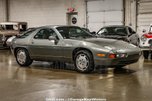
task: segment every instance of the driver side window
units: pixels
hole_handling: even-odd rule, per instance
[[[56,36],[55,30],[54,32],[52,29],[42,29],[33,37],[36,39],[49,39],[50,36]]]
[[[132,28],[128,27],[129,31],[130,34],[134,34],[135,32]]]
[[[73,28],[70,28],[69,31],[69,35],[72,36],[78,35],[83,33],[82,30]]]

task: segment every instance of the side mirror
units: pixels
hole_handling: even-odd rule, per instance
[[[142,32],[145,33],[146,33],[146,30],[144,28]]]
[[[54,40],[55,42],[56,38],[55,36],[49,36],[49,40],[51,40],[49,41]]]

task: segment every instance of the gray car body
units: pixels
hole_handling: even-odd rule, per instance
[[[60,26],[46,26],[44,27],[36,28],[36,30],[31,34],[25,38],[15,38],[12,43],[12,49],[14,54],[16,54],[16,50],[19,48],[23,48],[27,50],[28,51],[31,58],[32,59],[38,61],[61,61],[74,63],[74,55],[77,51],[82,50],[86,50],[90,52],[93,56],[94,63],[97,67],[99,65],[108,66],[127,65],[132,63],[137,62],[140,56],[141,52],[139,48],[135,46],[119,40],[109,39],[99,38],[91,37],[93,38],[88,38],[82,39],[84,38],[70,39],[64,39],[61,35],[56,28]],[[50,40],[48,39],[44,40],[34,39],[34,37],[38,31],[39,32],[41,29],[45,29],[43,28],[48,28],[54,30],[59,38],[56,43],[55,40]],[[119,54],[122,53],[126,53],[128,56],[125,58],[120,58],[112,59],[108,58],[108,55],[111,53]],[[104,57],[98,57],[97,54],[102,54],[100,53],[107,55]]]

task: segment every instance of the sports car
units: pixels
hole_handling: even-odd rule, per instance
[[[111,39],[99,38],[92,36],[89,32],[85,31],[79,27],[75,26],[45,26],[41,27],[35,28],[14,39],[13,39],[11,48],[16,58],[17,63],[21,66],[28,66],[32,64],[33,60],[38,61],[58,61],[65,62],[74,63],[75,66],[78,72],[87,73],[88,73],[94,70],[96,66],[99,67],[99,66],[110,67],[114,67],[123,66],[137,62],[141,54],[141,50],[137,47],[136,46],[120,40]]]

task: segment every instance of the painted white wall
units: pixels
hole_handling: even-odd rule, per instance
[[[137,18],[137,31],[138,31],[140,35],[141,35],[145,34],[143,32],[144,28],[148,33],[149,29],[149,28],[152,23],[152,0],[138,0],[138,6],[137,4],[138,8],[138,12],[136,13],[138,13]]]
[[[5,4],[5,0],[0,0],[0,22],[2,22],[6,21],[6,10],[5,7],[6,9]]]
[[[84,0],[10,0],[10,15],[9,20],[12,21],[24,21],[28,22],[29,27],[41,26],[48,25],[66,25],[67,21],[67,15],[66,17],[67,9],[67,8],[72,7],[74,7],[78,13],[78,25],[80,26],[84,26],[85,24],[86,15],[85,4]]]

